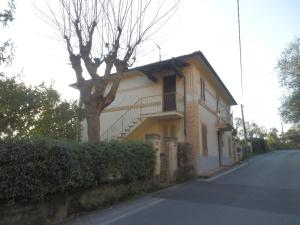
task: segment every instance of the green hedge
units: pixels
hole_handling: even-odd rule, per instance
[[[35,140],[22,140],[4,141],[0,143],[0,201],[9,201],[9,200],[25,202],[32,201],[39,201],[52,194],[72,191],[85,190],[103,184],[126,183],[138,180],[143,180],[152,176],[154,170],[155,154],[151,144],[143,142],[106,142],[98,144],[82,143],[74,143],[44,139],[37,139]]]
[[[267,141],[265,139],[261,138],[253,138],[252,141],[253,152],[266,152],[270,149],[268,149]]]

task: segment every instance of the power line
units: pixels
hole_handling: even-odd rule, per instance
[[[272,117],[274,116],[272,115],[260,112],[251,108],[250,109],[248,105],[245,109],[246,110],[253,112],[262,116],[271,119],[269,120],[274,120]]]
[[[242,51],[241,38],[241,34],[240,29],[241,31],[240,24],[240,9],[239,0],[237,0],[237,4],[238,20],[238,28],[239,44],[239,51],[240,67],[240,76],[241,84],[240,82],[241,88],[241,92],[242,102],[243,100],[244,95],[243,84],[243,74],[242,57]]]

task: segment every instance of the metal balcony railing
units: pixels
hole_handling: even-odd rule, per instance
[[[138,100],[138,101],[128,108],[128,110],[121,116],[100,136],[101,140],[106,141],[117,139],[118,140],[122,139],[128,135],[131,132],[142,122],[144,118],[151,116],[151,114],[154,114],[173,111],[183,114],[184,110],[184,97],[178,93],[172,92],[173,93],[168,93],[161,95],[150,96],[144,97]]]
[[[183,113],[184,111],[184,97],[178,93],[172,92],[171,93],[167,93],[162,95],[148,96],[141,99],[141,108],[140,106],[141,112],[141,117],[146,116],[150,114],[154,114],[159,113],[174,111],[176,112]]]
[[[233,124],[232,117],[232,116],[225,106],[221,104],[219,104],[218,120],[218,123],[224,123],[232,125]]]

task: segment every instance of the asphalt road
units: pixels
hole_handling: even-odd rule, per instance
[[[251,159],[248,164],[241,167],[227,174],[208,181],[204,181],[199,179],[161,191],[135,201],[124,203],[110,209],[95,211],[87,214],[69,222],[65,225],[172,225],[280,225],[300,225],[300,151],[280,151],[258,156]]]

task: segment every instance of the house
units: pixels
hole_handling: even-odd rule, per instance
[[[193,53],[131,69],[124,75],[113,103],[103,111],[100,117],[101,123],[101,140],[123,139],[130,140],[147,140],[153,143],[157,152],[157,163],[156,174],[159,174],[166,163],[171,176],[175,173],[177,166],[177,144],[183,142],[191,143],[193,164],[198,175],[214,170],[222,166],[232,164],[237,156],[233,149],[232,134],[232,117],[230,113],[230,107],[237,104],[233,97],[205,57],[202,52],[198,51]],[[82,138],[87,139],[85,124]]]

